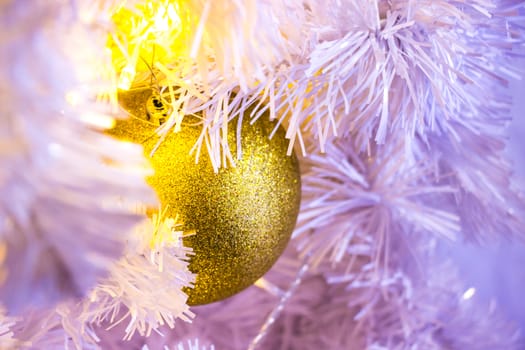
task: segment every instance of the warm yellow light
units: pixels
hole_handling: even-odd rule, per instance
[[[124,90],[128,90],[131,86],[135,78],[136,72],[135,66],[137,65],[136,61],[130,61],[122,70],[120,73],[118,83],[118,89]]]
[[[167,4],[165,9],[159,8],[153,17],[152,33],[157,34],[159,37],[168,32],[171,28],[175,29],[176,35],[180,34],[182,23],[174,4]]]
[[[127,90],[142,77],[151,77],[151,70],[158,63],[163,63],[169,65],[184,58],[189,56],[191,32],[197,18],[189,15],[190,11],[184,7],[185,1],[167,0],[162,1],[148,0],[143,3],[132,8],[124,6],[118,7],[112,17],[115,25],[115,31],[108,41],[108,46],[112,53],[113,66],[119,77],[118,82],[118,89]]]
[[[158,248],[167,244],[176,244],[179,240],[178,238],[179,234],[182,235],[182,231],[178,234],[176,233],[177,229],[183,227],[179,219],[178,214],[174,219],[165,217],[166,213],[166,208],[162,211],[157,214],[153,214],[152,221],[154,225],[155,229],[153,230],[153,234],[150,240],[150,249],[154,250]]]

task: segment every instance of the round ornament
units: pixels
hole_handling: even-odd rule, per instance
[[[197,118],[186,117],[181,130],[176,133],[170,132],[150,159],[155,174],[148,179],[149,184],[155,189],[168,216],[182,218],[185,230],[195,230],[196,234],[184,238],[184,244],[193,248],[194,254],[191,259],[189,269],[197,275],[195,287],[184,291],[189,294],[188,305],[204,304],[224,299],[250,286],[272,266],[285,248],[295,225],[299,209],[301,191],[299,165],[296,155],[287,156],[288,141],[281,126],[270,140],[269,136],[275,127],[275,123],[268,120],[268,116],[264,115],[251,126],[247,117],[242,119],[241,134],[242,159],[236,159],[235,167],[222,168],[215,174],[208,156],[204,150],[196,163],[194,154],[189,153],[203,130]],[[120,103],[133,117],[119,121],[110,133],[119,138],[143,144],[145,155],[149,156],[158,140],[154,132],[164,116],[165,108],[150,89],[123,92],[119,97]],[[228,127],[228,141],[232,154],[237,154],[237,118]]]

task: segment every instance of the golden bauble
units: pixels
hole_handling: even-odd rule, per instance
[[[269,136],[275,127],[265,114],[251,126],[246,113],[242,126],[242,159],[236,161],[236,167],[221,168],[218,173],[214,172],[205,147],[196,165],[195,155],[190,153],[203,127],[190,123],[198,120],[185,119],[181,132],[170,133],[150,160],[156,173],[147,180],[156,191],[163,207],[167,208],[167,216],[174,217],[178,214],[182,219],[186,230],[196,230],[195,235],[184,238],[184,244],[193,248],[195,254],[190,261],[190,270],[197,274],[195,287],[187,290],[190,305],[204,304],[224,299],[251,285],[271,267],[284,250],[295,225],[300,203],[300,175],[298,161],[295,155],[287,156],[288,141],[281,126],[270,140]],[[162,117],[162,105],[151,99],[151,89],[121,93],[119,98],[121,105],[135,117],[118,122],[110,133],[119,138],[143,144],[145,155],[149,155],[158,140],[154,133]],[[237,154],[236,140],[237,118],[229,125],[228,142],[233,155]],[[160,107],[152,113],[151,102]]]

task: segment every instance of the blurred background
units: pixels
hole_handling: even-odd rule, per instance
[[[525,242],[505,242],[500,244],[480,247],[469,244],[456,245],[451,251],[451,257],[458,263],[463,279],[467,286],[475,287],[478,298],[488,302],[494,300],[502,313],[520,326],[523,338],[525,336]],[[522,81],[511,81],[511,86],[514,99],[514,105],[512,110],[513,120],[510,129],[510,144],[507,150],[513,162],[516,171],[515,180],[525,183],[525,74],[522,74]],[[525,73],[525,59],[515,61]]]

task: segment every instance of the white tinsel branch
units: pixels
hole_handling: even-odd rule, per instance
[[[88,299],[75,316],[87,325],[94,324],[111,327],[120,322],[127,322],[124,339],[129,340],[137,332],[141,335],[150,336],[152,331],[163,325],[173,328],[176,319],[181,319],[189,323],[194,315],[186,304],[187,296],[182,290],[183,287],[191,287],[196,277],[188,269],[188,261],[191,254],[191,248],[184,247],[182,243],[183,232],[177,229],[181,224],[174,219],[163,219],[154,215],[152,220],[146,222],[136,229],[132,237],[128,242],[124,255],[110,271],[109,279],[100,282],[90,294]]]
[[[104,48],[105,40],[94,21],[86,22],[73,11],[68,1],[52,2],[35,0],[30,2],[8,1],[2,3],[0,17],[0,91],[0,119],[3,127],[0,133],[0,244],[4,253],[2,261],[3,278],[0,293],[3,303],[11,313],[31,304],[48,305],[64,299],[83,296],[106,273],[109,266],[121,254],[127,231],[142,218],[118,202],[125,195],[130,202],[154,203],[153,191],[145,185],[144,177],[148,172],[139,146],[115,141],[101,132],[112,124],[111,106],[96,99],[97,95],[111,90],[110,67]]]
[[[153,219],[145,222],[135,229],[128,242],[123,256],[110,270],[110,275],[96,286],[83,302],[65,302],[54,309],[28,312],[12,326],[16,343],[20,346],[28,344],[36,348],[48,348],[52,342],[56,348],[69,347],[77,349],[100,349],[115,342],[124,344],[129,342],[135,335],[148,336],[162,327],[174,328],[176,318],[190,322],[194,315],[186,304],[187,296],[182,290],[183,287],[191,287],[195,277],[188,269],[188,260],[191,249],[182,246],[182,232],[176,229],[181,224],[172,219],[162,219],[154,214]]]

